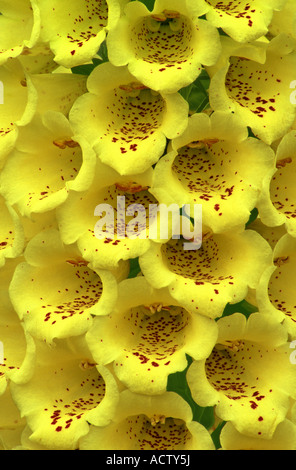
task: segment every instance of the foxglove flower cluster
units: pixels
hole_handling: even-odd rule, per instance
[[[296,307],[294,287],[296,272],[296,43],[296,3],[292,0],[219,1],[215,0],[75,0],[70,3],[63,0],[0,1],[0,450],[296,450],[296,350]],[[162,215],[167,214],[165,231]]]

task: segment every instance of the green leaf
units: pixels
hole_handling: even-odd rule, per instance
[[[196,404],[192,397],[191,392],[186,379],[186,374],[189,367],[193,360],[190,356],[186,355],[188,363],[187,367],[181,372],[177,372],[168,376],[167,391],[173,391],[181,396],[190,406],[192,410],[193,416],[193,420],[199,422],[208,429],[213,426],[214,422],[214,411],[213,407],[202,407]]]
[[[254,221],[255,221],[258,216],[258,210],[259,209],[255,208],[251,211],[250,217],[245,227],[247,228],[249,224],[250,224]]]
[[[201,112],[209,105],[209,101],[208,90],[210,82],[210,78],[206,71],[203,69],[201,73],[197,79],[193,83],[186,87],[185,87],[178,91],[181,95],[189,104],[190,113]]]
[[[253,313],[258,311],[258,307],[254,306],[245,300],[242,300],[241,302],[234,304],[227,304],[222,315],[223,317],[231,315],[234,313],[241,313],[246,316],[247,319],[252,313]]]
[[[137,276],[141,271],[141,269],[139,263],[139,259],[137,258],[133,258],[135,259],[130,259],[130,270],[128,278],[133,278]]]
[[[155,0],[138,0],[142,3],[151,11],[153,10],[155,2]],[[134,1],[136,0],[131,0]]]
[[[86,75],[88,76],[93,70],[95,66],[92,64],[84,64],[86,65],[76,66],[71,69],[73,74]]]
[[[97,55],[101,58],[96,58],[92,59],[92,63],[88,64],[86,64],[74,67],[71,69],[74,74],[86,75],[88,76],[94,69],[94,68],[103,63],[109,61],[107,48],[106,41],[104,41],[101,45]]]
[[[221,448],[220,437],[221,432],[226,423],[225,421],[221,421],[223,422],[219,423],[215,430],[211,433],[211,436],[213,441],[216,448],[216,449],[220,449]]]

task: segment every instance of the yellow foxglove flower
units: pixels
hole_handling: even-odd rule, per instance
[[[125,9],[125,15],[121,17],[116,26],[110,30],[107,39],[109,61],[116,66],[128,65],[129,71],[142,83],[152,89],[166,93],[173,93],[190,84],[197,78],[202,69],[201,64],[211,66],[217,61],[221,48],[218,30],[205,20],[199,18],[208,8],[193,0],[181,2],[177,0],[157,0],[151,13],[142,2],[129,2]]]
[[[25,251],[25,262],[19,264],[16,269],[9,289],[12,303],[21,320],[25,323],[27,329],[34,337],[52,342],[54,338],[62,338],[84,334],[90,326],[92,319],[92,315],[108,315],[116,302],[117,294],[117,281],[114,275],[108,271],[94,271],[82,257],[76,246],[65,247],[61,241],[57,230],[49,230],[40,233],[29,242]]]
[[[43,342],[36,340],[36,352],[37,359],[33,376],[27,384],[16,384],[11,381],[11,391],[13,399],[32,432],[30,440],[52,450],[72,450],[77,449],[79,439],[89,431],[89,423],[100,426],[106,425],[111,421],[118,398],[118,391],[116,383],[112,375],[107,368],[95,366],[90,355],[87,355],[87,349],[81,347],[81,351],[73,351],[70,345],[62,340],[57,340],[53,348]]]
[[[188,103],[177,93],[169,95],[156,93],[140,83],[131,75],[126,67],[116,67],[108,62],[95,68],[87,82],[89,93],[82,96],[75,102],[70,114],[70,121],[76,133],[84,135],[96,151],[101,161],[110,166],[123,175],[140,173],[146,170],[159,159],[163,153],[166,145],[166,138],[170,139],[182,134],[187,125],[188,115]]]
[[[107,318],[96,318],[86,336],[86,341],[96,363],[105,365],[112,363],[115,374],[121,382],[133,392],[150,395],[162,393],[166,391],[168,374],[184,370],[187,365],[186,353],[195,358],[205,358],[209,356],[217,338],[217,325],[213,320],[184,309],[172,298],[167,289],[153,289],[142,275],[133,279],[124,280],[119,286],[119,295],[115,308]]]
[[[274,249],[273,256],[273,261],[274,265],[266,270],[263,274],[257,289],[257,303],[260,312],[274,318],[279,321],[284,321],[284,325],[291,336],[296,340],[296,313],[294,289],[294,285],[296,262],[296,239],[288,234],[286,234],[279,240]]]
[[[264,0],[254,0],[251,2],[243,1],[231,2],[228,0],[204,0],[201,2],[211,6],[206,16],[207,20],[216,27],[222,28],[224,32],[237,41],[242,42],[248,42],[257,39],[266,34],[274,12],[282,9],[286,0],[271,0],[267,2]]]
[[[200,423],[192,420],[192,413],[189,406],[180,396],[173,392],[167,392],[161,395],[152,397],[134,394],[127,390],[121,393],[115,416],[110,424],[104,427],[91,427],[89,433],[80,440],[79,450],[200,450],[214,450],[214,445],[209,433]]]
[[[271,439],[265,439],[247,436],[238,432],[231,422],[226,423],[221,432],[220,437],[221,446],[223,450],[296,450],[296,425],[286,418],[283,422],[279,423]]]
[[[24,49],[26,47],[30,48],[34,46],[39,37],[40,31],[40,13],[37,4],[37,0],[15,0],[12,2],[1,0],[0,5],[0,9],[1,13],[0,18],[0,66],[9,58],[14,58],[20,55]]]
[[[72,67],[86,63],[95,57],[100,46],[105,39],[107,30],[115,26],[120,16],[122,7],[126,2],[126,0],[103,0],[86,2],[83,0],[78,0],[72,1],[70,6],[58,0],[38,0],[41,18],[41,40],[49,43],[51,49],[55,55],[54,61],[66,67]]]
[[[193,362],[190,366],[187,373],[187,379],[194,400],[201,406],[215,406],[215,412],[221,419],[231,422],[237,430],[247,436],[266,439],[271,439],[278,424],[282,422],[285,418],[290,406],[289,396],[295,399],[295,389],[296,383],[295,366],[291,364],[289,358],[290,352],[287,332],[283,326],[260,313],[252,313],[247,321],[243,314],[236,313],[218,320],[219,334],[217,343],[211,354],[206,360]]]
[[[296,59],[296,53],[293,49],[293,42],[289,37],[283,34],[276,37],[268,43],[258,41],[248,45],[242,45],[226,37],[221,38],[223,49],[221,59],[217,65],[207,69],[211,77],[209,93],[211,107],[215,110],[228,111],[234,112],[245,125],[251,128],[256,137],[269,144],[282,137],[291,127],[295,118],[296,107],[290,100],[291,91],[290,84],[295,79]]]
[[[10,204],[17,206],[21,214],[30,217],[31,213],[47,212],[54,209],[65,201],[70,189],[81,191],[86,190],[91,183],[97,157],[84,138],[75,135],[66,117],[61,113],[53,111],[48,111],[41,116],[38,114],[30,124],[20,129],[18,140],[13,151],[10,153],[0,177],[1,192]]]
[[[185,204],[202,204],[202,211],[203,223],[215,233],[230,230],[240,226],[242,229],[249,219],[251,210],[255,207],[260,194],[263,180],[274,166],[275,155],[270,147],[257,139],[249,137],[247,129],[235,114],[221,112],[214,112],[210,117],[204,113],[195,114],[190,117],[187,129],[180,137],[173,139],[172,144],[173,151],[169,153],[159,161],[155,168],[151,193],[162,203],[167,204],[178,203],[180,208]]]
[[[271,265],[272,251],[269,245],[260,235],[253,231],[247,230],[240,233],[233,233],[227,232],[220,234],[205,234],[201,248],[197,250],[184,250],[182,240],[171,240],[164,244],[152,242],[150,248],[139,259],[142,272],[150,284],[156,288],[168,287],[173,298],[186,308],[211,318],[221,316],[227,303],[236,303],[244,299],[248,291],[248,287],[256,288],[260,278],[265,269]]]
[[[1,218],[0,231],[0,269],[5,263],[5,258],[15,258],[21,254],[24,246],[24,230],[20,218],[14,209],[8,204],[4,198],[0,194],[0,214]]]
[[[149,248],[150,242],[146,228],[149,223],[149,204],[157,204],[157,200],[147,191],[151,185],[152,172],[151,168],[143,174],[130,177],[122,177],[111,168],[98,161],[92,185],[89,190],[80,193],[71,191],[66,201],[57,210],[57,219],[62,240],[66,244],[77,243],[80,250],[86,260],[91,261],[94,267],[105,269],[114,269],[121,260],[126,260],[137,257]],[[137,210],[138,204],[142,204],[139,216],[134,217]],[[138,229],[133,236],[134,228]]]
[[[272,173],[272,179],[267,176],[264,181],[262,193],[257,206],[259,211],[262,222],[266,225],[276,227],[285,224],[286,229],[292,236],[296,236],[296,204],[295,200],[296,194],[294,183],[296,172],[296,130],[292,130],[285,135],[278,146],[276,156],[276,168]]]

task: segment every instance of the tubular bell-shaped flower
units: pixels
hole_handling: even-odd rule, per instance
[[[193,0],[182,2],[175,0],[156,0],[153,11],[149,11],[142,2],[129,2],[125,9],[125,15],[121,17],[116,27],[110,30],[107,39],[108,52],[110,62],[117,66],[128,65],[129,71],[142,83],[152,89],[168,93],[173,93],[190,84],[197,78],[202,69],[201,64],[211,66],[217,61],[221,47],[217,29],[199,17],[205,13],[208,8]]]
[[[40,29],[40,13],[37,4],[37,0],[14,0],[13,2],[1,0],[0,5],[0,65],[4,63],[8,58],[14,58],[20,55],[25,47],[33,47],[39,37]]]
[[[112,363],[116,375],[121,382],[133,392],[152,395],[166,392],[168,374],[184,370],[187,364],[186,353],[195,358],[206,358],[210,353],[217,338],[217,327],[214,321],[183,308],[172,298],[167,289],[153,289],[142,275],[136,278],[123,281],[119,286],[119,294],[116,306],[108,318],[95,319],[92,326],[86,335],[86,341],[96,362],[104,365]]]
[[[83,334],[90,327],[92,315],[108,315],[116,302],[117,292],[117,281],[114,275],[108,271],[94,271],[82,257],[78,249],[74,246],[65,247],[60,240],[58,230],[48,230],[37,235],[29,242],[24,255],[27,262],[18,264],[9,288],[11,301],[20,318],[25,324],[28,331],[35,337],[50,342],[55,338],[61,338]]]
[[[88,78],[87,85],[89,92],[78,99],[75,103],[70,113],[70,121],[76,133],[84,135],[96,151],[101,161],[112,167],[121,174],[134,174],[143,172],[156,162],[163,153],[166,145],[166,138],[171,139],[181,134],[187,126],[188,104],[178,93],[167,95],[155,93],[139,82],[131,75],[126,67],[116,67],[108,62],[97,67]]]
[[[206,16],[207,20],[216,27],[222,28],[224,32],[237,41],[242,42],[248,42],[257,39],[266,34],[273,15],[273,11],[282,10],[286,0],[269,0],[268,2],[264,0],[238,0],[234,1],[224,0],[202,0],[202,2],[210,6]]]
[[[279,321],[284,321],[284,325],[289,333],[296,339],[296,315],[295,296],[294,283],[296,268],[296,238],[286,234],[279,240],[274,249],[273,256],[273,261],[274,265],[266,270],[263,274],[257,289],[257,304],[260,312],[274,318]]]
[[[296,425],[286,418],[283,422],[279,423],[271,439],[265,439],[247,436],[238,432],[230,422],[226,423],[221,432],[220,437],[221,446],[222,450],[296,450]]]
[[[256,288],[262,273],[271,264],[272,250],[266,241],[254,231],[248,230],[239,233],[207,234],[203,237],[202,247],[198,250],[184,250],[182,241],[172,239],[166,243],[161,245],[152,241],[149,250],[139,258],[141,268],[144,275],[150,284],[156,288],[168,287],[173,298],[186,308],[206,316],[213,318],[221,316],[227,303],[236,303],[244,299],[248,291],[248,287]],[[248,258],[248,263],[244,262]]]
[[[243,227],[249,219],[251,210],[255,207],[261,190],[263,178],[274,168],[275,155],[270,147],[257,139],[249,137],[247,129],[235,114],[220,112],[214,112],[210,117],[203,113],[196,114],[190,117],[187,129],[181,136],[172,141],[172,148],[176,150],[169,153],[159,161],[155,168],[151,192],[160,202],[165,204],[178,203],[181,208],[185,204],[202,204],[203,214],[203,223],[214,232],[218,232],[230,230],[238,226]]]
[[[167,392],[159,396],[150,397],[143,395],[138,395],[126,390],[121,393],[115,415],[111,423],[104,427],[91,427],[88,435],[82,438],[79,446],[79,450],[176,450],[214,450],[214,445],[209,433],[200,423],[192,420],[192,413],[189,406],[180,396],[173,392]]]
[[[121,260],[126,260],[137,257],[149,248],[150,243],[147,227],[149,223],[149,204],[157,205],[157,200],[147,191],[151,185],[152,169],[140,175],[122,177],[111,168],[98,161],[92,185],[89,190],[81,193],[71,191],[67,200],[57,210],[57,219],[62,240],[66,244],[77,242],[79,248],[85,259],[92,262],[93,266],[104,269],[114,269]]]
[[[71,2],[71,7],[63,2],[56,0],[38,0],[41,17],[41,40],[49,43],[50,47],[54,53],[56,62],[66,67],[73,67],[88,62],[95,57],[100,46],[105,39],[107,31],[115,26],[120,16],[121,8],[128,0],[76,0]]]
[[[87,348],[83,347],[79,350],[73,351],[68,343],[64,340],[57,340],[52,348],[43,342],[36,340],[36,354],[37,360],[34,370],[34,374],[29,382],[25,384],[19,384],[11,383],[11,391],[13,399],[27,422],[32,432],[30,440],[42,445],[51,450],[72,450],[77,449],[79,439],[89,431],[89,423],[100,426],[106,425],[111,421],[118,399],[118,389],[113,376],[106,368],[95,366]]]
[[[290,84],[295,78],[294,70],[296,69],[296,53],[293,49],[293,41],[287,36],[283,34],[276,37],[268,43],[258,41],[248,45],[239,44],[227,37],[221,37],[223,49],[221,59],[217,65],[207,69],[211,77],[209,95],[211,107],[215,110],[234,112],[246,126],[250,127],[255,135],[268,144],[282,137],[291,127],[295,118],[296,108],[290,100],[291,91]]]
[[[259,211],[262,222],[267,225],[275,227],[284,224],[288,233],[296,237],[296,204],[295,200],[296,196],[295,182],[296,170],[296,129],[285,135],[278,146],[276,156],[276,168],[271,177],[267,176],[264,181],[262,193],[257,206]]]
[[[287,333],[284,327],[278,322],[273,321],[260,313],[252,313],[247,321],[244,315],[237,313],[218,320],[219,334],[217,343],[210,356],[205,361],[194,361],[189,368],[187,374],[187,381],[194,399],[200,406],[215,406],[215,412],[221,419],[231,422],[237,430],[247,436],[267,439],[271,439],[278,424],[282,422],[285,418],[290,406],[289,396],[295,399],[296,376],[294,367],[289,360],[290,352]]]
[[[23,249],[24,245],[24,232],[22,224],[18,215],[14,209],[8,204],[4,198],[0,194],[0,212],[1,216],[0,233],[0,268],[5,264],[5,258],[15,258],[20,255]]]
[[[12,151],[0,176],[0,191],[11,205],[16,204],[21,214],[30,217],[31,213],[50,211],[64,202],[68,195],[69,189],[81,191],[87,189],[91,182],[97,157],[83,137],[75,136],[69,122],[63,114],[48,110],[43,116],[37,115],[30,124],[20,129],[17,143]]]

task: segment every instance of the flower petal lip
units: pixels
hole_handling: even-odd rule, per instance
[[[290,407],[289,398],[295,396],[295,374],[292,365],[289,360],[290,351],[287,332],[283,326],[258,312],[250,315],[247,321],[243,314],[236,313],[218,320],[219,332],[218,342],[209,358],[202,362],[195,361],[189,368],[187,374],[188,383],[195,401],[202,406],[216,406],[215,411],[220,418],[233,424],[238,431],[248,436],[266,439],[271,438],[278,424],[284,420]]]
[[[189,119],[189,125],[181,136],[172,140],[172,148],[177,151],[170,152],[159,161],[154,170],[151,192],[160,202],[165,204],[178,203],[180,208],[185,204],[202,204],[202,216],[204,224],[216,233],[231,230],[240,226],[243,228],[249,219],[251,210],[256,206],[266,174],[270,169],[274,169],[275,154],[270,147],[257,139],[247,137],[247,129],[241,122],[237,116],[231,113],[213,112],[210,117],[203,113],[193,115]],[[249,159],[246,166],[246,154]]]
[[[221,39],[223,47],[222,59],[218,65],[207,69],[211,77],[209,96],[211,107],[215,110],[235,112],[243,123],[251,128],[255,136],[269,144],[284,136],[291,127],[295,118],[296,108],[290,101],[290,83],[294,78],[293,71],[296,66],[296,56],[291,39],[285,35],[281,34],[268,43],[258,41],[246,46],[237,44],[229,38]]]
[[[227,303],[236,303],[244,299],[248,291],[248,286],[252,289],[256,288],[262,274],[267,267],[272,265],[272,251],[267,241],[262,238],[258,233],[250,230],[236,233],[228,232],[213,235],[203,241],[201,249],[184,251],[182,240],[173,240],[161,245],[152,241],[149,250],[138,258],[143,274],[151,285],[156,288],[168,287],[172,296],[183,306],[189,310],[193,309],[198,313],[213,318],[221,316]],[[253,261],[247,265],[241,257],[243,251]]]
[[[286,418],[283,422],[279,423],[271,439],[259,439],[255,437],[250,437],[240,433],[234,427],[231,422],[226,423],[221,432],[220,436],[221,448],[225,450],[295,450],[295,441],[296,427],[294,423]]]
[[[120,381],[132,392],[150,395],[160,394],[166,391],[168,375],[177,371],[182,371],[186,366],[186,353],[193,357],[207,357],[215,343],[217,336],[216,322],[186,310],[179,306],[166,289],[159,290],[152,289],[144,277],[140,276],[134,279],[129,279],[120,283],[117,303],[111,314],[105,319],[96,319],[86,335],[86,341],[95,360],[99,363],[106,365],[112,363],[114,372]]]
[[[167,142],[166,138],[172,138],[183,133],[186,127],[188,116],[188,103],[178,94],[167,95],[161,94],[154,94],[131,75],[126,67],[116,67],[108,62],[96,67],[89,77],[87,83],[89,92],[77,99],[70,113],[70,121],[76,133],[83,134],[93,147],[102,162],[109,165],[122,175],[130,175],[140,173],[145,171],[160,158],[164,151]],[[132,93],[129,92],[132,87]]]
[[[115,28],[109,31],[107,42],[110,62],[117,66],[128,65],[129,70],[138,80],[152,89],[168,93],[173,93],[193,82],[201,72],[201,65],[214,65],[220,53],[220,41],[217,29],[204,20],[197,18],[191,1],[175,7],[180,16],[180,29],[173,31],[168,24],[161,24],[158,31],[150,30],[147,21],[160,13],[162,8],[172,10],[172,2],[166,2],[156,2],[152,13],[141,2],[129,2],[125,9],[125,15],[121,17]]]
[[[116,302],[117,294],[117,282],[115,276],[110,271],[94,271],[82,257],[77,247],[64,247],[59,237],[58,231],[53,229],[37,234],[29,243],[25,252],[26,262],[20,263],[17,267],[9,287],[10,298],[15,309],[20,318],[25,323],[27,331],[34,337],[52,343],[55,338],[62,338],[84,334],[90,326],[92,319],[92,315],[108,315]],[[50,284],[47,277],[51,271]],[[40,294],[34,297],[37,289]]]
[[[95,155],[85,139],[74,135],[67,119],[63,114],[52,111],[48,111],[41,117],[38,113],[30,124],[19,130],[18,141],[15,148],[10,154],[9,158],[0,176],[1,192],[12,206],[16,204],[21,214],[29,217],[33,213],[43,213],[54,209],[66,200],[70,188],[78,190],[85,190],[90,185],[96,161]],[[44,150],[38,159],[40,148]],[[23,168],[22,173],[18,174],[19,167]]]
[[[192,414],[188,403],[174,392],[166,392],[162,395],[151,397],[132,393],[128,390],[121,392],[114,418],[108,426],[102,427],[91,427],[89,434],[80,439],[79,450],[176,450],[213,450],[214,446],[209,433],[201,424],[192,421]]]

